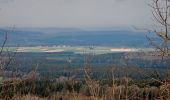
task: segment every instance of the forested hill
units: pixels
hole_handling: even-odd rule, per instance
[[[4,37],[4,33],[7,32],[8,32],[8,39],[9,43],[8,44],[12,46],[20,45],[21,46],[28,46],[47,45],[95,45],[102,46],[104,45],[116,47],[144,47],[148,46],[148,41],[146,38],[146,32],[128,31],[104,31],[84,30],[72,28],[35,28],[31,29],[27,28],[19,29],[13,29],[15,30],[11,32],[10,30],[0,28],[0,37],[1,41],[0,42],[2,43]]]

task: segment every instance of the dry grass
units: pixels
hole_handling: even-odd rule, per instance
[[[85,74],[84,81],[85,79],[85,82],[79,93],[74,90],[74,84],[76,83],[76,79],[72,78],[68,80],[71,89],[70,90],[66,90],[59,92],[51,92],[49,96],[40,97],[36,95],[35,90],[36,85],[35,82],[37,80],[36,75],[36,70],[31,73],[31,76],[30,74],[23,80],[15,78],[10,79],[5,81],[1,84],[0,100],[170,100],[170,82],[167,78],[167,80],[164,80],[152,79],[156,82],[160,82],[161,85],[157,87],[155,86],[149,86],[140,87],[134,83],[130,84],[133,80],[126,75],[125,77],[119,78],[115,78],[114,74],[115,70],[113,68],[112,71],[112,75],[111,79],[112,83],[111,85],[101,85],[100,82],[102,80],[93,79],[90,75],[90,69],[88,70],[84,70]],[[27,81],[25,80],[32,82],[32,86],[28,93],[27,94],[23,94],[17,90],[18,85],[24,87],[24,81]],[[138,69],[140,73],[144,73],[142,72]],[[147,73],[143,74],[147,76]],[[119,81],[119,84],[116,82]],[[45,87],[43,88],[47,88],[49,87]],[[25,88],[27,88],[26,85]]]

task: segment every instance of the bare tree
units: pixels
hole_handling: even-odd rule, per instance
[[[161,38],[159,42],[160,43],[154,41],[150,38],[147,35],[147,37],[152,45],[158,50],[162,53],[161,54],[162,58],[166,56],[169,56],[170,55],[169,46],[168,47],[170,40],[170,0],[152,0],[152,2],[150,6],[152,8],[152,12],[153,16],[159,27],[152,31],[157,35],[157,36]]]
[[[170,41],[170,0],[152,0],[152,4],[149,6],[152,8],[152,12],[153,16],[157,23],[158,26],[160,26],[153,31],[156,35],[156,36],[160,38],[160,41],[154,42],[151,38],[147,37],[150,41],[153,46],[160,51],[162,59],[165,57],[170,57],[170,49],[169,45]],[[162,93],[165,93],[167,98],[167,100],[169,100],[170,98],[170,91],[169,84],[170,86],[169,79],[170,74],[169,71],[169,67],[167,64],[167,76],[164,81],[160,81],[162,84],[163,89]],[[165,96],[161,96],[161,100],[162,98],[163,97]]]
[[[14,59],[16,52],[10,52],[9,49],[10,49],[7,45],[8,35],[9,31],[6,31],[4,34],[4,39],[0,41],[2,41],[2,43],[0,47],[0,74],[3,78],[4,74],[4,73],[9,66],[14,60]]]

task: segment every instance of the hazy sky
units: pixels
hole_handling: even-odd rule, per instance
[[[103,27],[124,26],[129,26],[133,25],[138,26],[145,26],[150,25],[152,20],[151,17],[151,10],[148,5],[148,0],[0,0],[0,26],[10,26],[14,25],[17,27]]]

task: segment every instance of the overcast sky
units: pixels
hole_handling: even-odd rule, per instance
[[[151,15],[151,10],[148,5],[148,0],[0,0],[0,26],[10,26],[14,25],[17,27],[76,27],[80,28],[85,27],[107,27],[128,26],[145,26],[150,25],[152,20]]]

